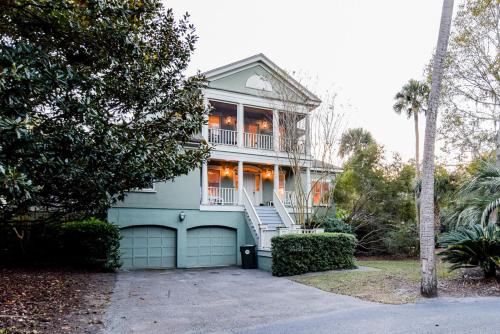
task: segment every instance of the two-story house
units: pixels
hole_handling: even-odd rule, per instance
[[[204,73],[209,83],[204,92],[206,104],[212,107],[206,124],[200,134],[213,148],[209,161],[200,168],[171,182],[155,183],[152,188],[129,192],[125,200],[109,210],[108,220],[121,228],[123,238],[121,242],[123,268],[178,268],[230,265],[241,264],[239,246],[246,244],[256,244],[259,248],[259,266],[265,268],[270,266],[270,238],[280,233],[304,233],[294,222],[294,193],[296,185],[292,168],[298,161],[290,157],[290,147],[299,148],[300,173],[305,191],[311,193],[305,206],[322,205],[323,193],[328,191],[328,182],[314,182],[315,166],[310,149],[310,114],[321,102],[318,98],[262,54],[259,54]],[[284,101],[284,96],[294,97]]]

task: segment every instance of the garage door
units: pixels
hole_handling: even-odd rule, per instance
[[[226,266],[236,264],[237,253],[236,244],[236,231],[231,229],[216,227],[203,227],[188,230],[187,234],[188,246],[188,260],[188,267]]]
[[[122,239],[121,242],[121,250],[122,254],[121,259],[123,263],[123,268],[128,269],[153,268],[172,268],[176,266],[176,231],[167,228],[151,226],[143,226],[139,227],[134,227],[126,228],[121,230]]]

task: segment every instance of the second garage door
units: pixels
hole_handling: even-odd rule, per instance
[[[189,267],[229,266],[230,265],[236,265],[237,259],[236,236],[236,231],[231,229],[219,227],[201,227],[188,230],[187,235],[188,247],[187,251],[188,255],[187,261]]]

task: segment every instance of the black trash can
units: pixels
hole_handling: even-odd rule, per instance
[[[256,269],[257,267],[257,260],[256,245],[242,245],[244,246],[240,246],[241,257],[242,261],[242,268],[245,269]]]

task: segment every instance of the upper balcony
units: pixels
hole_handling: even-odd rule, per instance
[[[209,101],[212,108],[208,118],[208,124],[206,134],[208,142],[217,146],[221,145],[278,152],[289,152],[293,151],[302,154],[306,154],[307,150],[307,115],[301,114],[296,114],[292,117],[284,112],[280,111],[240,105],[217,101]]]

